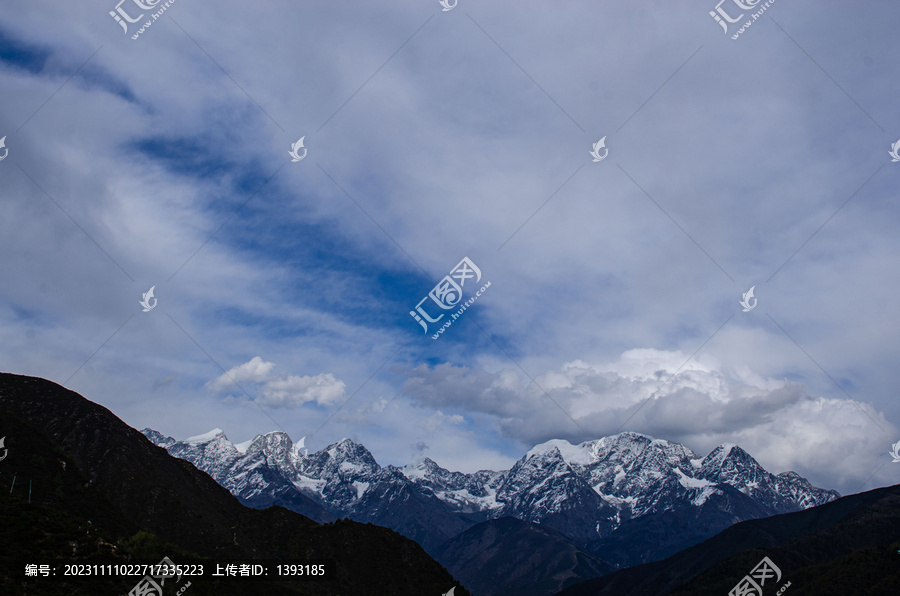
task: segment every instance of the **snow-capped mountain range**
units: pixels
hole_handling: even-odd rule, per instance
[[[545,525],[566,535],[572,542],[618,566],[665,556],[670,551],[702,540],[736,522],[809,508],[838,498],[838,492],[814,487],[793,471],[772,475],[737,445],[721,445],[703,458],[682,445],[636,433],[624,433],[574,445],[564,440],[552,440],[530,449],[509,471],[449,472],[427,457],[403,467],[380,466],[366,448],[346,438],[313,454],[281,432],[271,432],[239,445],[231,443],[220,428],[179,442],[147,428],[144,433],[152,442],[206,472],[246,504],[257,507],[279,504],[323,522],[340,516],[390,527],[420,543],[428,552],[481,521],[508,516]],[[633,537],[662,524],[675,536],[667,542],[657,539],[652,548],[631,544]],[[623,537],[629,536],[629,548],[622,547]]]

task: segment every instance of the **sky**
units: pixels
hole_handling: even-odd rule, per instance
[[[507,469],[533,445],[555,438],[577,443],[629,430],[684,444],[702,456],[721,443],[737,443],[773,474],[793,469],[817,485],[847,494],[898,483],[900,468],[889,453],[900,437],[898,290],[900,286],[900,155],[900,113],[896,35],[900,9],[894,2],[798,1],[485,2],[437,0],[355,2],[90,0],[76,3],[37,1],[4,5],[0,18],[0,220],[0,370],[51,379],[106,407],[134,428],[150,427],[181,440],[220,427],[234,443],[278,429],[316,451],[346,436],[365,445],[383,466],[429,457],[450,470]]]

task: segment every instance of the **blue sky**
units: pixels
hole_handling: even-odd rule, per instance
[[[896,199],[900,168],[887,154],[900,135],[894,38],[900,10],[891,3],[775,2],[735,40],[709,16],[716,2],[460,2],[451,12],[430,1],[380,3],[176,1],[135,40],[111,18],[115,2],[29,3],[7,7],[0,19],[0,130],[10,154],[0,163],[0,330],[0,370],[50,378],[107,407],[130,425],[184,438],[219,426],[236,443],[279,428],[315,450],[346,436],[366,444],[381,464],[402,464],[425,454],[451,470],[503,469],[536,443],[557,437],[577,442],[628,430],[684,443],[702,455],[723,442],[740,444],[773,473],[793,469],[819,485],[847,493],[896,483],[900,469],[886,452],[900,439],[897,372],[898,210]],[[481,268],[481,281],[463,288],[465,300],[489,280],[491,286],[435,341],[408,314],[464,256]],[[594,163],[588,151],[604,135],[609,156]],[[137,302],[152,285],[158,304],[146,314]],[[293,163],[287,151],[302,135],[307,156]],[[752,285],[758,304],[747,313],[738,303]],[[131,17],[147,11],[127,0],[121,6]],[[721,5],[733,17],[743,10],[728,0]]]

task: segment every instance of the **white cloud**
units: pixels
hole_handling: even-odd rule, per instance
[[[537,386],[509,369],[490,374],[482,369],[440,365],[429,367],[422,365],[406,371],[405,393],[420,404],[492,415],[501,433],[527,447],[554,437],[578,441],[590,439],[628,430],[683,443],[704,454],[722,442],[738,443],[774,473],[793,469],[831,487],[865,481],[878,465],[875,457],[895,430],[873,406],[859,405],[850,399],[813,397],[802,384],[761,377],[743,367],[738,371],[725,370],[712,360],[688,360],[683,353],[641,349],[627,351],[616,362],[593,365],[578,360],[536,377]],[[424,423],[432,431],[444,422],[445,416],[439,411]]]
[[[423,426],[430,432],[433,432],[445,424],[460,425],[466,421],[462,415],[447,415],[439,410],[423,422]]]
[[[274,363],[263,361],[261,357],[255,356],[249,361],[243,364],[233,367],[214,380],[206,384],[215,391],[233,391],[237,389],[234,385],[234,383],[240,384],[246,381],[257,383],[263,382],[268,379],[271,372],[275,365]]]
[[[311,402],[321,405],[331,405],[340,401],[345,394],[346,385],[343,381],[337,380],[332,373],[324,373],[313,376],[300,376],[290,375],[272,378],[271,371],[275,367],[275,363],[263,361],[261,357],[255,356],[250,361],[234,367],[214,380],[207,383],[208,387],[220,393],[227,392],[234,394],[237,390],[233,382],[239,383],[251,396],[256,391],[259,403],[272,408],[292,408]],[[252,383],[254,387],[248,387],[245,383]]]
[[[262,404],[275,408],[286,407],[295,407],[308,402],[314,402],[319,405],[329,405],[338,403],[345,394],[346,384],[336,379],[330,372],[313,376],[289,376],[269,381],[264,384],[260,390],[260,400]]]

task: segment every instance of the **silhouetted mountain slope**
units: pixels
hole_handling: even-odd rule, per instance
[[[100,554],[126,562],[126,549],[116,543],[118,537],[133,536],[139,528],[124,518],[111,502],[87,485],[88,481],[73,460],[49,443],[38,430],[0,406],[0,436],[5,436],[6,457],[0,464],[0,552],[0,594],[59,594],[61,587],[70,585],[73,594],[118,594],[125,585],[121,580],[92,581],[86,586],[76,587],[72,584],[49,583],[35,579],[26,582],[24,575],[24,564],[52,563],[59,558],[72,562],[87,562],[92,556]],[[170,557],[178,557],[180,553],[173,548]]]
[[[779,567],[783,575],[781,585],[790,580],[791,594],[900,594],[900,555],[893,546],[893,565],[885,558],[889,545],[896,545],[900,532],[900,485],[848,496],[807,510],[739,523],[703,542],[663,560],[633,567],[580,583],[560,592],[560,596],[595,596],[605,594],[626,594],[640,596],[727,594],[765,555]],[[856,565],[867,556],[872,556],[869,567]],[[870,591],[879,583],[887,592]],[[840,590],[834,587],[835,580],[844,587]]]
[[[566,539],[564,535],[539,524],[523,521],[510,516],[479,523],[447,542],[436,551],[437,558],[477,596],[541,596],[553,593],[584,578],[594,577],[612,570],[610,565],[583,551]]]
[[[449,573],[424,553],[419,545],[385,528],[346,521],[322,526],[280,506],[258,511],[241,505],[230,493],[187,461],[174,458],[102,407],[50,381],[0,373],[0,415],[11,453],[0,465],[0,479],[8,488],[13,472],[18,476],[13,494],[0,495],[4,514],[3,544],[40,549],[36,563],[71,563],[79,557],[95,557],[99,542],[119,543],[116,554],[101,554],[107,561],[133,551],[152,559],[187,557],[191,553],[211,559],[248,560],[260,558],[312,563],[330,559],[335,565],[334,580],[303,583],[292,589],[270,584],[254,587],[226,581],[214,589],[216,594],[443,594],[455,583]],[[106,594],[127,592],[137,582],[127,579],[114,581],[118,592],[105,592],[108,580],[43,583],[38,579],[27,593],[21,590],[22,569],[18,564],[2,569],[0,593]],[[70,536],[83,534],[93,553],[71,552]],[[207,594],[215,582],[198,578],[190,588],[192,594]],[[35,487],[31,505],[19,486],[29,478]],[[133,534],[140,530],[152,533],[146,540]],[[467,593],[458,586],[456,594]]]

